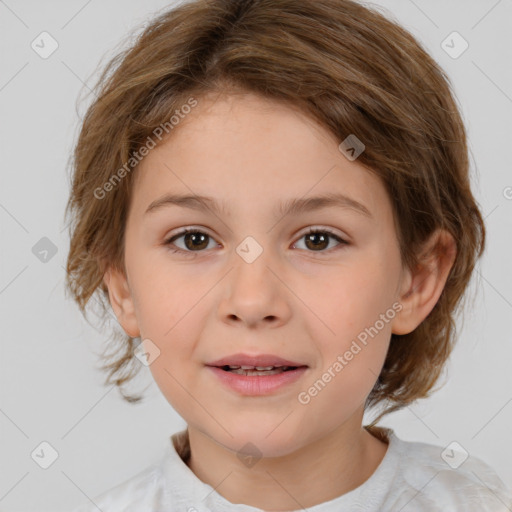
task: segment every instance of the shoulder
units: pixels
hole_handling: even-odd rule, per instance
[[[399,461],[393,484],[394,492],[389,493],[394,496],[394,505],[404,507],[402,512],[424,510],[434,511],[495,512],[506,512],[512,510],[512,494],[493,469],[480,458],[470,455],[463,447],[456,443],[452,443],[445,448],[431,444],[401,440],[391,431],[390,435]]]
[[[141,511],[162,512],[176,509],[178,505],[183,505],[195,491],[191,487],[190,480],[195,481],[182,458],[186,458],[189,453],[187,429],[176,433],[166,439],[162,445],[162,453],[150,466],[112,488],[94,497],[90,497],[80,507],[76,508],[72,512],[122,512]]]
[[[87,500],[87,502],[76,508],[71,512],[96,512],[99,510],[106,512],[124,512],[128,510],[155,510],[152,506],[159,492],[160,468],[154,464],[130,478],[126,480],[114,487],[98,495]]]

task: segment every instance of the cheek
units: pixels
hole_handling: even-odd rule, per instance
[[[197,379],[198,374],[204,362],[200,360],[197,349],[202,327],[198,320],[198,315],[206,314],[203,309],[206,304],[198,303],[198,298],[194,296],[189,301],[187,297],[176,298],[172,293],[160,293],[152,308],[149,297],[141,311],[145,328],[141,330],[141,334],[152,341],[157,348],[158,355],[149,366],[153,379],[168,402],[183,418],[189,419],[192,411],[196,414],[200,414],[200,406],[196,406],[198,400],[201,404],[208,403]]]
[[[205,296],[212,285],[211,275],[194,273],[190,264],[171,264],[164,250],[141,252],[132,253],[132,281],[135,294],[135,308],[142,339],[149,338],[159,347],[161,357],[154,364],[152,370],[159,374],[164,371],[162,362],[165,361],[165,368],[174,373],[184,372],[192,360],[197,341],[200,337],[202,326],[201,319],[207,319],[208,300]]]
[[[312,281],[307,282],[297,294],[301,297],[305,297],[307,306],[306,313],[311,320],[307,321],[313,330],[312,339],[337,340],[335,344],[337,349],[342,349],[345,343],[355,337],[366,328],[374,325],[384,315],[393,313],[394,290],[395,282],[392,270],[362,260],[360,264],[338,269],[330,274],[328,282],[323,282],[321,286]],[[383,325],[379,321],[377,329],[391,332],[391,327],[388,322]]]
[[[135,253],[132,262],[132,270],[131,274],[135,299],[135,306],[141,334],[147,337],[155,336],[163,342],[174,337],[176,329],[199,304],[202,298],[208,290],[208,280],[206,275],[204,281],[198,276],[191,273],[185,265],[171,265],[163,250],[156,255],[148,254],[144,255]]]
[[[379,315],[381,310],[369,294],[365,295],[361,294],[356,300],[346,295],[347,302],[345,306],[340,305],[332,311],[331,327],[335,334],[328,332],[323,325],[313,329],[312,335],[317,341],[317,348],[320,354],[320,363],[306,383],[299,401],[302,404],[309,403],[316,412],[309,417],[324,418],[330,417],[333,423],[345,421],[354,411],[363,406],[379,375],[388,350],[391,332],[391,315],[383,321]],[[323,429],[322,422],[318,421],[318,427]]]
[[[323,398],[318,401],[327,404],[331,400],[350,408],[363,402],[373,387],[383,365],[388,348],[391,334],[391,324],[396,312],[392,306],[394,298],[393,294],[394,284],[393,268],[389,269],[384,262],[361,260],[357,266],[341,269],[333,274],[327,285],[320,290],[315,285],[301,292],[308,298],[308,311],[314,311],[318,316],[308,313],[309,338],[317,340],[321,363],[310,383],[320,379],[317,387],[322,388]]]

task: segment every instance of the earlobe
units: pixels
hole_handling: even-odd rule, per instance
[[[136,316],[133,298],[125,275],[118,270],[110,267],[104,274],[103,280],[108,290],[110,303],[115,314],[119,322],[126,334],[133,338],[141,336]]]
[[[448,276],[456,257],[456,242],[450,233],[444,230],[436,230],[425,244],[419,264],[414,271],[408,270],[401,290],[399,300],[403,308],[395,318],[392,325],[392,334],[403,335],[412,332],[432,311],[439,299],[446,283]]]

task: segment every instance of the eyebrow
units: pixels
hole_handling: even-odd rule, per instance
[[[353,210],[373,220],[372,214],[366,206],[352,198],[340,193],[329,193],[323,195],[292,199],[279,203],[274,212],[275,217],[282,217],[316,210],[329,207],[338,207]],[[212,197],[197,195],[186,195],[166,194],[151,203],[146,210],[145,214],[152,212],[164,207],[173,205],[196,210],[201,211],[211,210],[218,214],[229,213],[225,203],[220,203]]]

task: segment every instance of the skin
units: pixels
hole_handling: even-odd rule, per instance
[[[358,487],[370,477],[385,456],[387,445],[363,429],[363,405],[382,368],[392,333],[405,334],[415,329],[436,305],[455,257],[455,243],[447,232],[435,232],[428,245],[439,236],[447,251],[433,256],[414,272],[402,267],[390,200],[382,183],[356,161],[350,161],[338,150],[339,140],[300,111],[252,94],[230,94],[201,97],[198,105],[139,165],[126,227],[125,250],[126,275],[110,267],[104,276],[113,309],[126,333],[154,343],[161,353],[149,366],[153,376],[166,399],[188,424],[191,448],[190,470],[228,500],[268,510],[295,510],[328,501]],[[265,397],[243,396],[225,387],[204,364],[236,352],[270,353],[309,365],[307,372],[296,382]],[[364,204],[373,215],[370,219],[353,210],[334,207],[276,219],[271,214],[278,201],[332,192],[344,193]],[[298,402],[297,394],[308,389],[347,350],[360,333],[398,302],[402,308],[307,405]],[[163,207],[145,214],[149,204],[166,193],[209,195],[227,204],[228,213],[202,212],[178,206]],[[183,236],[173,242],[189,254],[174,254],[164,242],[187,226],[210,235],[198,249]],[[349,244],[344,246],[331,237],[317,250],[305,235],[308,227],[329,228]],[[235,250],[247,236],[252,236],[264,251],[249,264]],[[257,447],[263,457],[249,468],[236,455],[248,441]]]

